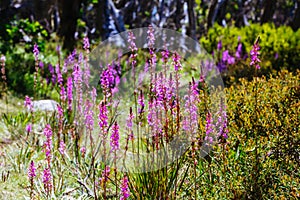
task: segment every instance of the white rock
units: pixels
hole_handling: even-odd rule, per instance
[[[33,111],[47,111],[52,112],[58,109],[57,108],[58,103],[56,101],[52,100],[37,100],[32,102],[33,104]]]

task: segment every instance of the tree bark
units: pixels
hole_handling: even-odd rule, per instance
[[[218,0],[212,0],[209,10],[209,11],[207,19],[207,31],[214,23],[214,22],[213,18],[216,6],[217,6]]]
[[[189,31],[188,31],[190,35],[191,38],[195,40],[197,39],[196,36],[196,22],[194,8],[195,3],[194,0],[188,0],[188,10],[189,26]]]
[[[295,14],[293,20],[291,24],[292,29],[295,31],[297,31],[300,27],[300,0],[297,0],[297,10],[296,8]]]
[[[109,15],[110,17],[109,9],[109,5],[108,0],[99,0],[96,6],[96,28],[99,33],[101,37],[102,41],[108,38],[109,36]]]
[[[72,51],[75,46],[76,43],[74,35],[76,31],[77,21],[79,14],[81,4],[81,0],[61,0],[63,1],[59,1],[59,4],[61,20],[59,31],[59,35],[63,37],[64,40],[63,47],[65,49]]]
[[[271,22],[276,8],[276,2],[275,2],[272,0],[265,0],[264,5],[262,18],[261,16],[261,24],[269,22]]]

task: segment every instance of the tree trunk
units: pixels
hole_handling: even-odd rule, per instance
[[[180,0],[177,0],[176,3],[176,10],[174,14],[175,14],[174,17],[174,19],[176,30],[179,30],[181,28],[181,24],[180,22],[183,17],[183,9],[184,1]]]
[[[101,37],[102,41],[108,38],[109,36],[109,15],[110,17],[109,9],[109,5],[108,0],[99,0],[96,6],[96,28],[99,33]]]
[[[300,0],[297,0],[297,10],[296,8],[295,14],[293,20],[291,24],[292,29],[295,31],[297,31],[300,27]]]
[[[207,19],[207,30],[211,27],[213,26],[214,22],[213,18],[215,11],[218,1],[219,0],[212,0],[209,10],[208,16]]]
[[[63,37],[64,40],[63,47],[65,49],[72,51],[75,46],[76,42],[74,37],[75,31],[76,33],[77,20],[79,16],[80,7],[81,3],[81,0],[61,0],[63,1],[59,1],[59,5],[60,11],[61,21],[59,31],[59,35]]]
[[[189,27],[188,31],[191,38],[195,40],[197,39],[196,36],[196,22],[194,8],[195,3],[194,0],[188,0],[188,11],[189,23]]]
[[[272,0],[265,0],[264,5],[262,18],[261,16],[261,24],[269,22],[271,22],[276,8],[276,2],[275,2]]]

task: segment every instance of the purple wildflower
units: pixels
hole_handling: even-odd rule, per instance
[[[155,44],[154,28],[150,25],[148,28],[147,34],[148,34],[147,38],[148,40],[148,44],[149,52],[151,57],[150,62],[152,66],[156,63],[156,54],[155,54],[153,49]]]
[[[216,128],[218,128],[219,129],[218,134],[218,138],[227,139],[228,137],[228,133],[227,122],[228,124],[227,118],[227,114],[225,109],[224,111],[225,105],[224,107],[223,102],[220,107],[220,109],[218,113],[218,116],[219,114],[218,120],[216,124]]]
[[[121,195],[120,200],[124,200],[128,198],[130,195],[130,193],[128,185],[128,180],[127,176],[124,176],[122,180],[121,189]]]
[[[63,156],[65,153],[65,148],[66,146],[63,140],[61,140],[60,143],[59,147],[59,151]]]
[[[148,123],[151,128],[151,130],[153,134],[152,136],[154,136],[157,140],[158,138],[158,137],[162,131],[162,122],[158,117],[161,110],[161,106],[154,100],[153,100],[149,102],[148,114],[147,119]],[[156,144],[157,146],[157,143]]]
[[[92,109],[93,104],[88,100],[90,99],[87,99],[85,103],[85,111],[84,109],[85,122],[86,128],[91,131],[93,130],[94,126],[94,117],[93,119],[94,113]]]
[[[34,55],[36,62],[38,60],[39,50],[38,51],[38,46],[35,42],[33,50]]]
[[[97,95],[97,91],[95,87],[93,87],[91,93],[91,98],[94,104],[95,104]]]
[[[235,54],[236,58],[241,59],[242,57],[242,43],[239,42],[237,49]]]
[[[57,83],[60,85],[62,85],[63,79],[60,69],[58,63],[56,66]]]
[[[138,113],[140,114],[144,112],[145,105],[144,100],[144,96],[142,91],[141,91],[139,96],[138,99],[138,103],[140,107],[139,106]]]
[[[29,133],[30,133],[32,129],[32,125],[31,124],[27,124],[26,128],[26,132]]]
[[[51,78],[51,79],[53,86],[56,82],[56,77],[54,69],[52,65],[50,64],[49,63],[48,68],[52,77]]]
[[[100,81],[102,89],[105,90],[109,89],[113,84],[114,82],[114,78],[113,74],[111,70],[108,70],[111,68],[107,68],[109,69],[106,69],[102,72]]]
[[[30,97],[26,96],[25,97],[24,105],[25,107],[26,108],[31,111],[33,110],[33,105],[31,100]]]
[[[147,33],[148,37],[147,35],[148,42],[148,46],[149,48],[153,48],[155,43],[154,30],[153,26],[150,25],[148,28]]]
[[[46,155],[46,159],[48,163],[48,166],[50,166],[51,160],[52,155],[51,157],[52,141],[52,130],[50,125],[48,123],[44,129],[44,135],[46,136],[46,140],[44,144],[44,148],[45,148],[44,150]]]
[[[90,87],[89,83],[90,75],[91,77],[90,73],[90,69],[87,65],[87,63],[88,61],[85,62],[85,67],[83,72],[83,76],[84,82],[86,86],[86,88],[89,88]]]
[[[84,37],[83,40],[83,46],[84,50],[88,51],[90,47],[89,38],[88,37]]]
[[[252,50],[250,52],[251,59],[250,66],[253,65],[255,65],[256,69],[260,69],[260,65],[259,64],[261,61],[258,57],[260,53],[259,54],[260,47],[258,43],[258,39],[253,46]]]
[[[73,94],[73,90],[72,92],[73,88],[72,77],[69,77],[67,80],[67,92],[68,106],[68,110],[70,110],[71,112],[72,108]]]
[[[181,59],[180,55],[176,52],[175,52],[172,57],[173,61],[173,63],[175,70],[176,71],[180,70],[181,66],[180,59]]]
[[[207,113],[206,120],[206,128],[205,126],[206,133],[205,140],[211,144],[213,143],[213,130],[212,117],[210,113]]]
[[[274,58],[275,58],[276,61],[278,59],[279,55],[276,51]]]
[[[189,94],[184,97],[185,101],[185,105],[184,107],[186,115],[184,118],[183,123],[183,130],[188,131],[186,132],[191,133],[195,134],[197,130],[198,122],[198,106],[197,108],[198,102],[198,94],[194,91],[195,87],[190,82]]]
[[[135,43],[135,39],[136,39],[133,33],[134,32],[129,31],[128,34],[128,40],[129,46],[132,52],[133,52],[138,50]]]
[[[222,41],[220,39],[217,45],[217,50],[220,51],[222,50]]]
[[[112,133],[110,139],[110,143],[111,149],[112,151],[120,149],[119,148],[119,127],[117,123],[118,122],[115,122],[112,128]]]
[[[235,62],[235,58],[234,57],[230,55],[228,50],[225,50],[222,54],[222,61],[225,62],[226,62],[230,65],[234,64]]]
[[[82,157],[84,157],[86,152],[86,147],[84,146],[83,145],[80,149],[80,151],[82,155]]]
[[[41,60],[39,63],[40,70],[41,69],[45,68],[44,67],[44,64]]]
[[[61,84],[60,97],[61,101],[64,102],[66,101],[66,94],[65,87],[62,85]]]
[[[51,138],[52,136],[52,130],[50,125],[48,124],[47,124],[44,129],[44,134],[46,137],[47,138]]]
[[[61,48],[60,45],[57,45],[56,47],[56,51],[59,53]]]
[[[132,54],[130,56],[131,62],[133,67],[134,67],[136,63],[136,59],[137,55],[135,52],[138,50],[135,43],[135,39],[136,39],[133,33],[134,32],[129,31],[131,32],[128,32],[128,39],[129,47],[131,50]]]
[[[134,138],[133,133],[132,129],[133,131],[133,121],[134,117],[131,106],[130,108],[130,112],[128,117],[126,121],[127,128],[128,128],[130,132],[129,137],[128,139],[131,140],[135,139]]]
[[[76,91],[76,95],[77,107],[79,113],[82,113],[82,100],[83,102],[82,95],[82,71],[79,65],[77,64],[79,63],[75,63],[73,70],[73,79]]]
[[[225,71],[227,68],[226,63],[221,60],[217,65],[217,67],[221,73],[222,72]]]
[[[59,105],[57,105],[58,117],[60,119],[64,118],[63,117],[63,110],[61,106]]]
[[[163,62],[167,62],[169,58],[169,51],[167,50],[165,50],[161,52],[162,56],[162,58]]]
[[[52,188],[52,177],[51,173],[50,168],[45,168],[43,172],[43,180],[44,188],[47,194],[49,195],[50,192]]]
[[[33,160],[32,162],[31,160],[30,165],[28,169],[28,178],[31,180],[36,177],[36,170]]]
[[[99,127],[103,130],[108,126],[108,113],[106,105],[104,102],[101,102],[99,105],[99,112],[98,119],[99,119],[98,123]]]
[[[108,166],[106,166],[102,173],[102,177],[100,179],[99,177],[99,182],[103,183],[108,181],[108,180],[110,173],[110,167]]]

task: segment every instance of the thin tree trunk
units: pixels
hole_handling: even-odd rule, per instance
[[[194,0],[188,0],[188,9],[189,25],[189,33],[191,38],[195,40],[197,39],[196,36],[196,22],[194,8],[194,4],[195,4]]]
[[[266,0],[264,3],[263,14],[261,20],[261,24],[269,22],[271,22],[276,8],[276,2],[275,2],[272,0]]]
[[[291,24],[292,29],[295,31],[297,31],[300,27],[300,0],[297,0],[297,10],[296,8],[295,14],[293,20]]]
[[[207,31],[214,23],[214,22],[213,18],[214,14],[218,1],[219,0],[212,0],[209,10],[209,11],[207,19]]]
[[[59,32],[59,35],[63,37],[64,40],[63,47],[65,49],[72,51],[75,46],[76,43],[74,35],[76,31],[77,21],[79,14],[81,4],[81,0],[62,0],[64,1],[59,1],[61,20]]]
[[[109,5],[108,0],[99,0],[96,6],[96,28],[100,35],[102,40],[104,40],[108,38],[109,36],[109,15],[110,17],[109,9]]]
[[[181,24],[180,22],[183,17],[183,9],[184,1],[180,0],[177,0],[176,3],[176,10],[174,14],[175,14],[174,17],[174,19],[176,30],[179,30],[181,28]]]

